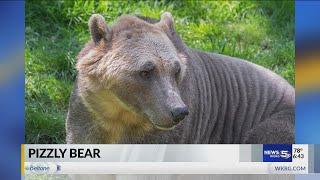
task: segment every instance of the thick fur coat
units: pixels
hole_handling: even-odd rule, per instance
[[[219,54],[204,52],[188,48],[182,41],[175,31],[172,16],[168,13],[164,13],[159,22],[131,16],[121,17],[115,25],[108,27],[101,16],[93,15],[89,22],[92,39],[79,54],[77,68],[79,73],[72,92],[66,124],[67,136],[67,143],[207,143],[246,143],[250,144],[273,143],[294,143],[294,128],[295,90],[288,82],[274,72],[248,61]],[[143,63],[141,59],[153,58],[154,67],[159,75],[157,82],[150,86],[144,81],[139,85],[140,80],[133,80],[123,73],[128,71],[132,72]],[[171,129],[157,128],[156,124],[170,124],[171,120],[166,114],[168,108],[163,106],[173,107],[173,105],[187,106],[189,114]],[[176,80],[170,79],[168,73],[174,67],[170,61],[179,61]],[[121,48],[129,39],[136,42],[137,46],[128,45],[126,51],[121,51]],[[129,56],[132,61],[125,61]],[[120,41],[121,37],[127,38]],[[149,55],[143,54],[150,51]],[[153,90],[149,92],[148,87]],[[154,58],[159,56],[159,60]],[[146,71],[142,71],[144,76]],[[118,66],[114,65],[121,62]]]

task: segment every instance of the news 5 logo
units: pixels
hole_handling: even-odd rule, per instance
[[[263,147],[263,162],[292,162],[292,145],[290,144],[264,144]]]

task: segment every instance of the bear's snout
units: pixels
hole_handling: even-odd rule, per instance
[[[171,110],[171,115],[173,119],[174,123],[178,124],[181,121],[189,114],[188,108],[185,106],[181,107],[176,107]]]

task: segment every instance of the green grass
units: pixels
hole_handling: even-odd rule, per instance
[[[68,101],[76,74],[75,65],[75,57],[86,41],[90,38],[87,26],[87,21],[92,13],[102,13],[110,26],[120,14],[133,14],[159,18],[161,13],[168,11],[172,13],[175,19],[176,28],[184,41],[189,47],[228,55],[243,58],[273,70],[294,85],[295,50],[294,41],[294,1],[288,1],[239,2],[233,1],[227,2],[213,1],[188,2],[168,0],[164,1],[149,1],[145,2],[133,1],[126,2],[122,1],[26,1],[26,66],[25,70],[26,78],[26,143],[65,143],[65,128],[64,124],[68,106]]]

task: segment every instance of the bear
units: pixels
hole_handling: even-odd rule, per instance
[[[88,22],[91,39],[78,54],[76,68],[78,72],[70,98],[69,107],[66,122],[66,142],[74,144],[115,144],[119,143],[132,144],[140,143],[153,144],[263,144],[294,143],[295,95],[295,90],[286,80],[270,70],[245,60],[215,53],[205,52],[189,48],[182,40],[175,29],[174,19],[169,12],[164,12],[159,20],[139,16],[123,15],[111,26],[107,25],[103,15],[93,14]]]

